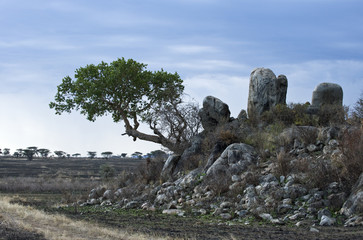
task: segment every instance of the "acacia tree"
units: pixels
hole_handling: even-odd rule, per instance
[[[97,153],[94,151],[89,151],[87,152],[90,159],[92,159],[96,157]]]
[[[49,149],[41,148],[42,149],[38,149],[38,151],[43,158],[47,158],[50,152],[50,150]]]
[[[183,103],[182,99],[184,90],[183,81],[177,73],[172,74],[164,71],[163,69],[154,72],[146,70],[146,65],[135,61],[131,59],[126,60],[123,58],[109,64],[102,62],[97,65],[87,65],[76,70],[74,80],[68,76],[63,79],[62,83],[58,86],[58,90],[55,96],[55,101],[50,103],[50,108],[55,109],[57,115],[65,112],[69,113],[73,110],[76,110],[87,117],[88,120],[93,121],[98,117],[109,114],[111,114],[114,122],[118,122],[123,121],[125,125],[125,135],[131,136],[135,142],[138,139],[159,143],[170,150],[180,154],[185,148],[189,139],[182,138],[180,132],[188,130],[184,125],[189,123],[184,120],[189,113],[188,111],[181,111],[179,105]],[[181,125],[168,125],[167,127],[177,128],[165,131],[158,120],[162,119],[160,113],[166,114],[169,105],[173,111],[169,114],[177,114],[172,117],[180,119]],[[148,123],[154,134],[147,134],[139,131],[140,122]],[[198,130],[192,133],[192,135],[198,133]]]
[[[4,148],[3,155],[6,156],[10,154],[10,149],[8,148]],[[1,153],[1,149],[0,151]]]
[[[113,152],[109,151],[105,151],[107,152],[102,152],[101,155],[105,158],[107,159],[112,156]]]
[[[65,157],[66,153],[67,152],[61,151],[54,151],[55,154],[60,158]]]
[[[36,155],[38,151],[38,148],[36,147],[29,147],[26,149],[21,149],[23,155],[27,157],[27,160],[32,161],[35,154]]]

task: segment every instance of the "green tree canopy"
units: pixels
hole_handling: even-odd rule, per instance
[[[97,65],[87,65],[76,70],[74,80],[68,76],[63,79],[62,83],[58,86],[58,90],[55,96],[55,101],[50,103],[50,108],[55,109],[57,115],[65,112],[69,113],[73,110],[76,110],[87,117],[88,120],[93,121],[98,117],[110,114],[115,122],[125,121],[125,134],[129,136],[133,137],[134,141],[138,139],[149,141],[161,144],[172,151],[180,151],[180,144],[183,139],[179,136],[175,136],[171,137],[163,135],[162,127],[157,125],[153,119],[160,119],[159,113],[168,106],[176,106],[181,103],[184,89],[183,82],[177,73],[172,74],[167,72],[162,69],[154,72],[146,70],[146,65],[135,61],[131,59],[126,60],[123,58],[109,64],[102,62]],[[138,130],[140,122],[148,123],[154,134],[146,134]],[[185,118],[181,113],[179,118]],[[179,132],[170,130],[166,132]],[[187,121],[180,121],[184,123],[187,124]],[[188,128],[182,126],[183,130]]]
[[[49,149],[41,148],[42,149],[38,149],[38,151],[42,157],[47,158],[50,152],[50,150]]]
[[[92,159],[96,157],[97,153],[94,151],[89,151],[87,152],[89,157],[90,158]]]
[[[107,152],[102,152],[101,155],[105,158],[107,159],[112,156],[113,152],[109,151],[105,151]]]
[[[27,157],[27,160],[32,161],[35,154],[36,155],[38,151],[38,148],[33,146],[34,147],[29,147],[26,149],[21,149],[23,155]]]
[[[64,157],[65,157],[66,153],[67,152],[61,151],[54,151],[54,152],[59,158]]]

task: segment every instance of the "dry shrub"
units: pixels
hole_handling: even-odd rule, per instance
[[[218,127],[217,127],[215,131],[211,132],[209,132],[207,136],[203,139],[202,148],[202,152],[207,153],[209,153],[213,148],[215,146],[217,142],[222,143],[227,146],[233,143],[241,142],[242,138],[244,137],[238,134],[240,133],[236,133],[237,129],[234,130],[228,129],[222,126]]]
[[[290,164],[291,158],[288,153],[287,153],[284,151],[280,151],[275,159],[275,172],[276,176],[287,176],[290,172]]]
[[[157,158],[150,159],[152,158],[147,158],[145,162],[141,163],[137,169],[140,177],[139,181],[142,183],[152,183],[156,182],[160,180],[160,176],[164,165],[164,158],[161,158],[157,157]]]
[[[192,170],[205,165],[206,163],[206,157],[202,154],[193,154],[195,155],[191,155],[185,163],[184,168],[186,170]]]
[[[345,118],[346,114],[343,106],[331,104],[322,105],[318,113],[318,123],[320,126],[324,126],[340,124],[345,122]]]
[[[340,158],[340,164],[342,167],[340,172],[340,176],[345,184],[350,187],[354,185],[354,184],[358,179],[360,175],[363,171],[363,130],[358,128],[352,128],[346,129],[343,133],[342,138],[340,142],[340,149],[342,153],[342,158]]]
[[[294,121],[294,117],[292,109],[290,108],[285,104],[279,104],[275,106],[270,110],[265,112],[261,115],[261,120],[266,123],[271,124],[276,122],[280,122],[286,125],[291,125]]]
[[[306,145],[313,144],[315,144],[318,137],[318,130],[316,127],[308,126],[301,126],[296,128],[299,134],[299,137],[300,141]]]
[[[136,173],[129,171],[123,170],[117,177],[117,182],[116,180],[117,186],[112,187],[115,189],[118,188],[122,188],[130,185],[135,183],[136,181],[139,177]]]
[[[336,170],[329,159],[325,159],[321,157],[311,157],[309,158],[301,158],[294,162],[294,169],[295,173],[303,174],[304,176],[303,182],[310,188],[324,188],[332,182],[339,181],[339,177]]]

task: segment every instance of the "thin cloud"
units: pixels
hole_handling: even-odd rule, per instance
[[[26,39],[17,41],[10,40],[6,41],[0,41],[0,48],[26,48],[37,49],[56,50],[56,51],[73,50],[81,47],[79,46],[62,41],[58,39],[54,39],[34,38],[28,38],[30,39]]]
[[[171,53],[186,54],[198,54],[205,53],[218,52],[218,49],[214,47],[210,46],[196,45],[173,45],[167,47],[169,51],[173,52]]]

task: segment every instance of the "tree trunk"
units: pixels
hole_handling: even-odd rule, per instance
[[[165,137],[161,137],[156,135],[151,135],[140,132],[139,131],[132,128],[128,128],[130,129],[126,129],[126,134],[129,136],[134,137],[135,141],[136,139],[137,138],[143,140],[152,142],[160,144],[165,147],[172,151],[176,154],[182,154],[185,149],[184,144],[176,144],[171,142],[167,139]]]

